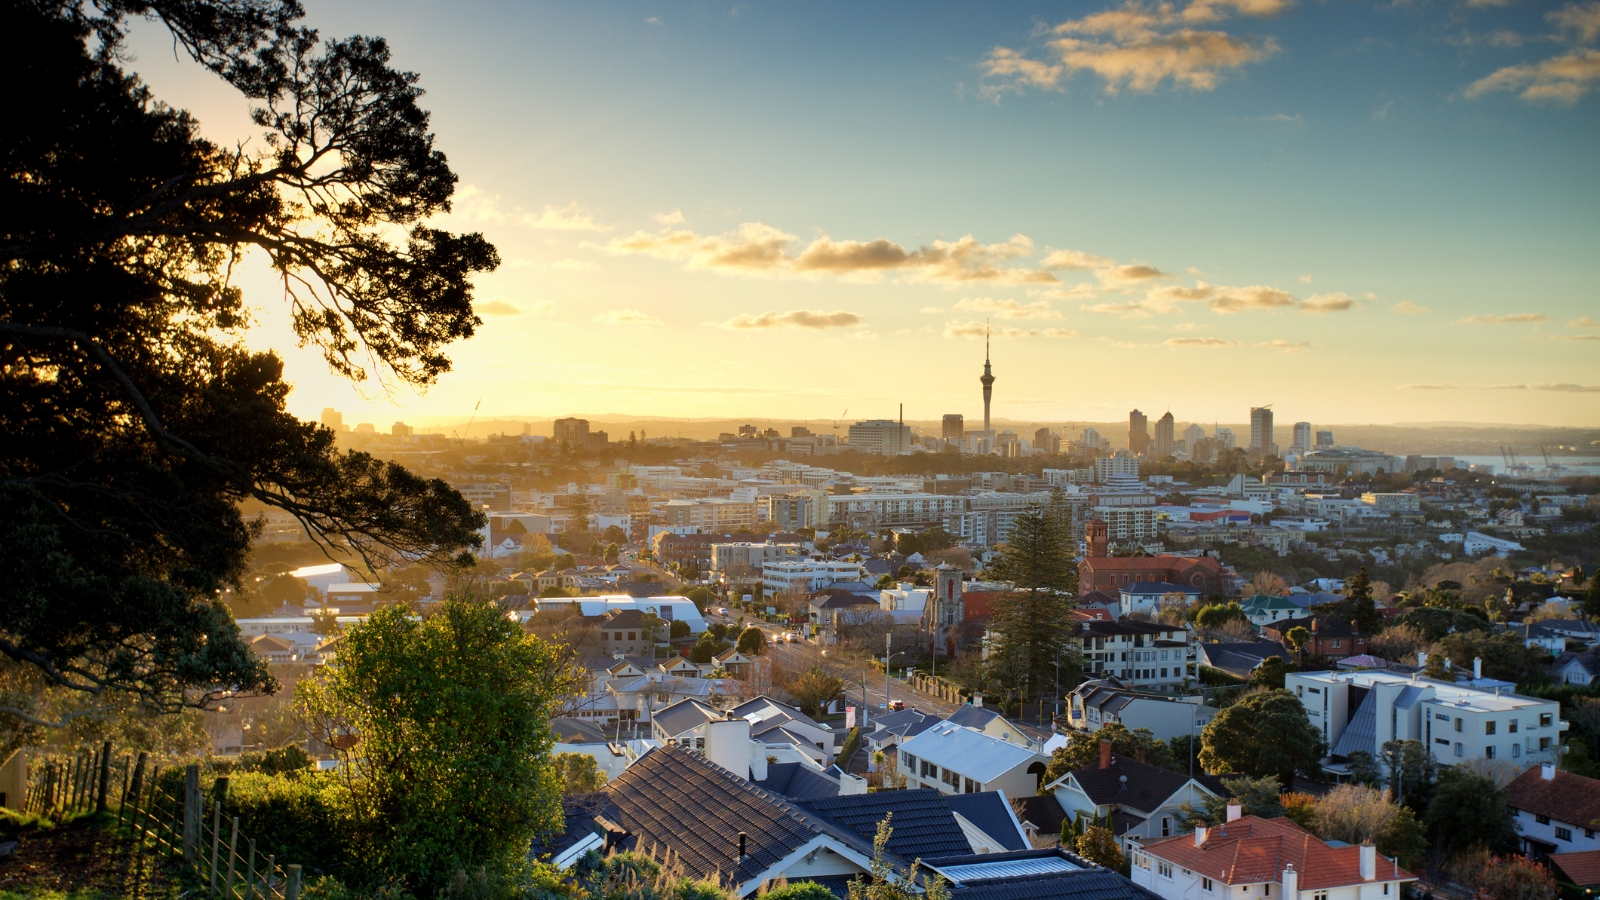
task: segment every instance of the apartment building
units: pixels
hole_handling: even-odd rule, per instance
[[[1128,620],[1096,621],[1079,622],[1072,638],[1080,648],[1085,676],[1094,677],[1113,676],[1124,686],[1143,690],[1176,691],[1186,679],[1186,666],[1191,654],[1192,637],[1184,627]]]
[[[1337,768],[1358,749],[1376,756],[1383,744],[1395,740],[1416,740],[1425,744],[1439,763],[1454,764],[1468,761],[1505,759],[1523,763],[1556,760],[1567,722],[1560,720],[1559,702],[1520,696],[1507,687],[1475,687],[1380,671],[1289,673],[1284,686],[1302,700],[1312,723],[1323,733]]]
[[[796,592],[812,593],[834,583],[858,581],[865,577],[865,571],[861,564],[837,561],[809,560],[784,560],[768,562],[762,566],[762,581],[765,589],[773,593]]]
[[[1158,535],[1159,510],[1154,506],[1094,506],[1089,515],[1106,523],[1107,537],[1114,541],[1135,541],[1154,540]]]
[[[968,497],[920,493],[898,494],[854,494],[829,496],[827,522],[832,525],[857,523],[869,523],[874,527],[904,526],[922,528],[945,525],[946,519],[966,511],[968,507]]]
[[[670,499],[662,509],[665,522],[669,527],[693,527],[703,529],[730,529],[742,526],[754,526],[757,521],[757,503],[753,500],[739,500],[716,498]]]

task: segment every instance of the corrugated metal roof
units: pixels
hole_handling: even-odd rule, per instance
[[[981,783],[987,783],[1019,766],[1044,757],[1027,749],[957,725],[942,722],[900,745],[902,751],[958,773]]]
[[[1376,756],[1376,691],[1369,691],[1363,699],[1331,752],[1333,756],[1338,756],[1348,758],[1353,752],[1362,751]]]
[[[939,871],[955,882],[961,882],[1013,878],[1025,876],[1080,871],[1080,867],[1059,856],[1005,860],[993,862],[956,865],[940,867]]]

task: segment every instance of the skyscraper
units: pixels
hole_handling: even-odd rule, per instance
[[[1158,459],[1174,455],[1175,451],[1175,419],[1169,411],[1158,420],[1155,427],[1153,443],[1153,456]]]
[[[946,441],[953,441],[959,444],[964,436],[964,416],[960,414],[945,414],[942,421],[942,438]]]
[[[984,409],[984,433],[992,434],[990,410],[992,387],[996,377],[991,374],[989,347],[989,338],[986,331],[986,348],[984,370],[981,380]]]
[[[1184,434],[1185,448],[1192,454],[1195,447],[1199,441],[1205,437],[1204,429],[1196,424],[1192,424],[1185,429]]]
[[[1129,413],[1129,452],[1136,455],[1142,454],[1149,448],[1150,440],[1147,416],[1136,408]]]
[[[1308,422],[1297,422],[1293,427],[1293,440],[1291,449],[1302,452],[1312,448],[1312,424]]]
[[[1042,427],[1035,432],[1034,439],[1034,449],[1046,453],[1058,453],[1060,449],[1060,438],[1052,433],[1048,427]]]
[[[1331,430],[1316,431],[1316,448],[1331,448],[1335,446],[1334,436]]]
[[[1274,416],[1270,406],[1251,408],[1250,412],[1251,430],[1251,438],[1249,449],[1264,454],[1271,454],[1276,452],[1276,446],[1273,441]]]
[[[342,413],[333,408],[329,407],[324,409],[321,415],[320,422],[323,426],[337,433],[342,433],[345,429],[342,416]]]

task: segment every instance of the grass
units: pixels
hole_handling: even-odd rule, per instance
[[[6,811],[0,812],[0,841],[19,841],[10,858],[0,859],[0,900],[97,900],[117,898],[140,900],[169,900],[182,894],[182,864],[154,858],[149,851],[137,856],[130,852],[130,843],[119,834],[115,815],[84,813],[54,819]]]

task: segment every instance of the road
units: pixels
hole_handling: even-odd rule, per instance
[[[907,706],[941,718],[947,717],[956,711],[957,705],[947,703],[916,691],[898,680],[891,681],[885,695],[885,682],[881,671],[869,671],[865,680],[866,705],[873,716],[885,710],[888,700],[903,701]],[[775,645],[769,644],[768,651],[775,661],[786,660],[796,664],[809,663],[815,651],[815,645],[793,644],[781,641]],[[863,687],[859,670],[853,682],[846,680],[845,695],[848,704],[862,706]],[[780,626],[757,623],[770,636],[785,631]]]

